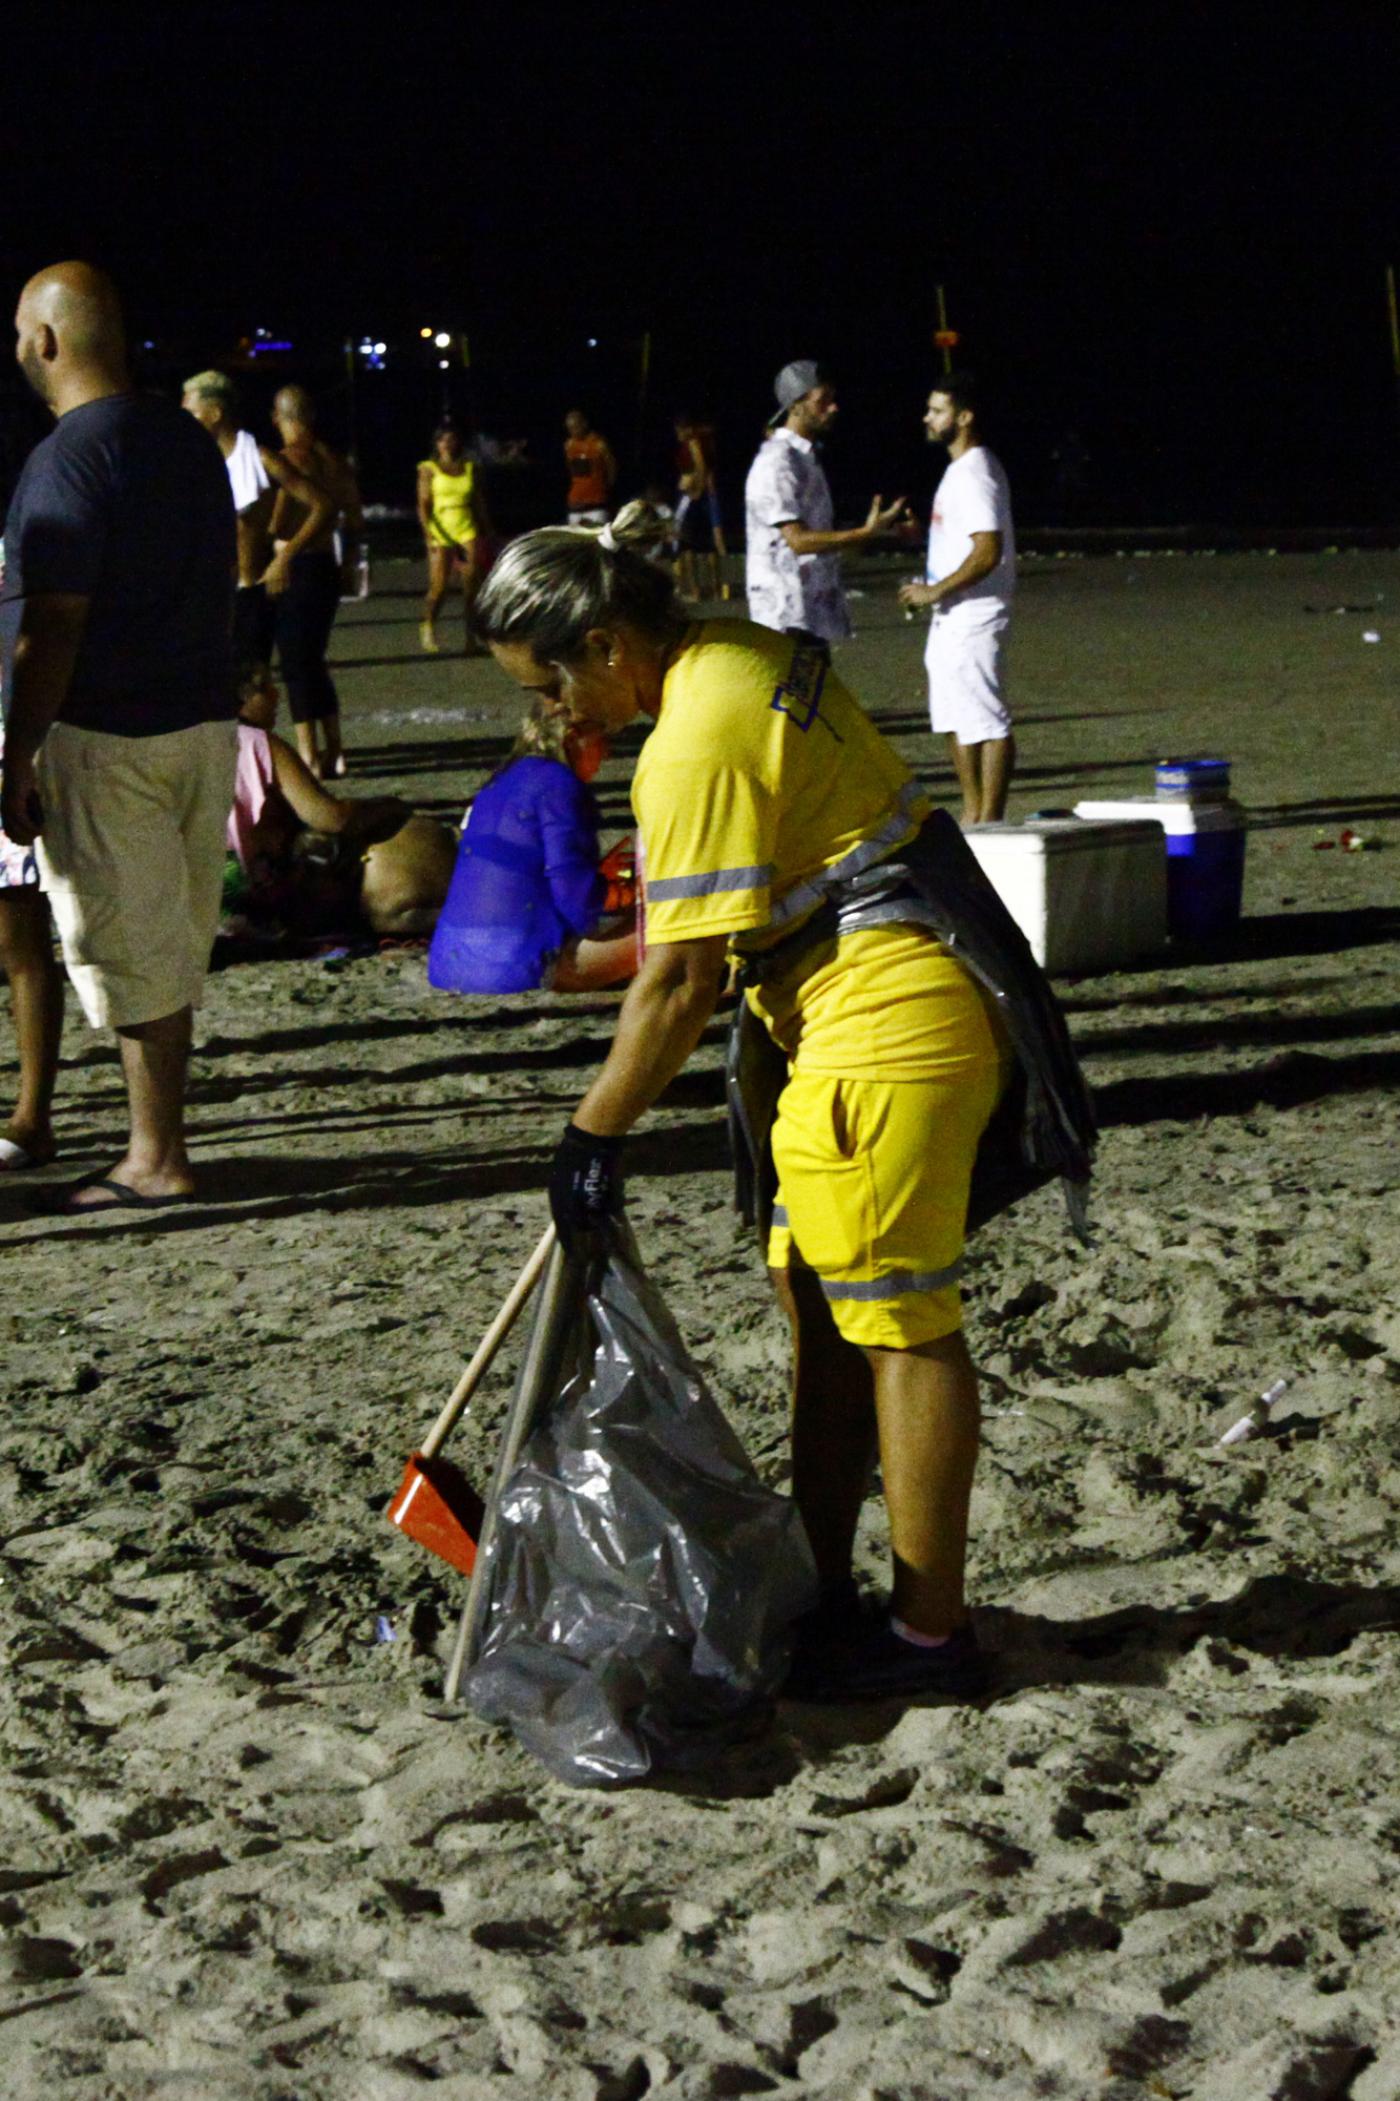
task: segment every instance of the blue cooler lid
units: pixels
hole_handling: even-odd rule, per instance
[[[1160,799],[1214,802],[1224,800],[1229,793],[1231,761],[1216,757],[1165,758],[1157,764],[1155,771],[1156,796]]]

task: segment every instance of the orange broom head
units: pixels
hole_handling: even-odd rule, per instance
[[[460,1469],[439,1455],[430,1457],[415,1453],[408,1461],[401,1486],[385,1512],[389,1522],[414,1541],[467,1575],[473,1571],[484,1512],[484,1503]]]

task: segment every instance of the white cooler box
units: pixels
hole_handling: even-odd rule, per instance
[[[966,833],[966,842],[1029,942],[1036,959],[1048,973],[1084,973],[1112,969],[1164,948],[1167,935],[1167,871],[1162,828],[1151,820],[1097,822],[1068,818],[975,826]]]

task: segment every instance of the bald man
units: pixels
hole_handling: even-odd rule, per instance
[[[317,778],[345,775],[338,696],[326,662],[331,634],[345,577],[333,543],[338,522],[352,535],[363,531],[363,515],[355,476],[348,463],[316,434],[314,403],[305,389],[289,385],[279,390],[273,402],[273,418],[283,442],[279,460],[330,499],[332,513],[308,540],[303,539],[307,508],[288,484],[280,490],[272,518],[274,554],[265,582],[274,595],[273,615],[279,656],[300,755]]]
[[[185,1140],[184,1103],[193,1009],[200,999],[219,909],[225,829],[233,789],[236,699],[230,641],[235,554],[234,512],[223,462],[209,435],[171,403],[132,390],[117,293],[103,273],[74,261],[43,270],[23,288],[16,315],[18,365],[57,423],[27,460],[7,514],[0,625],[7,716],[0,821],[16,843],[36,844],[69,975],[90,1024],[116,1030],[130,1109],[128,1149],[107,1175],[86,1178],[47,1206],[73,1215],[152,1208],[190,1200],[195,1184]]]

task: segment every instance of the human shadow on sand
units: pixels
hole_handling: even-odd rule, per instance
[[[263,1072],[237,1075],[229,1078],[192,1079],[189,1091],[190,1104],[236,1099],[246,1095],[293,1088],[300,1082],[321,1088],[377,1086],[380,1099],[402,1087],[467,1074],[474,1076],[595,1067],[602,1064],[612,1046],[612,1035],[575,1037],[567,1042],[501,1050],[460,1049],[442,1057],[395,1065],[374,1075],[362,1065],[318,1067],[313,1073]]]
[[[1173,940],[1170,950],[1116,966],[1112,972],[1095,972],[1057,977],[1054,984],[1062,1002],[1072,1008],[1079,1001],[1078,985],[1105,979],[1160,978],[1179,969],[1195,971],[1228,964],[1284,960],[1298,956],[1330,956],[1400,940],[1400,907],[1378,905],[1331,911],[1323,910],[1263,914],[1243,918],[1234,929],[1202,944]],[[1284,997],[1307,986],[1283,983],[1276,986],[1244,984],[1217,992],[1213,986],[1199,981],[1191,986],[1156,989],[1134,996],[1151,1001],[1188,998],[1207,1000],[1232,996],[1263,997],[1272,989]]]
[[[445,738],[429,742],[358,745],[347,755],[351,773],[358,777],[428,775],[459,771],[467,772],[493,769],[505,758],[514,740],[514,728],[505,728],[494,734]]]
[[[1273,1658],[1299,1660],[1339,1656],[1361,1633],[1400,1630],[1400,1583],[1345,1585],[1282,1571],[1255,1577],[1233,1596],[1190,1607],[1136,1605],[1086,1619],[1059,1621],[1009,1608],[989,1608],[978,1615],[979,1630],[996,1658],[996,1687],[1001,1694],[1032,1685],[1088,1682],[1161,1686],[1184,1653],[1205,1639]]]
[[[1228,1072],[1191,1071],[1116,1080],[1094,1088],[1094,1099],[1101,1127],[1248,1114],[1258,1108],[1293,1109],[1345,1091],[1387,1089],[1400,1080],[1400,1050],[1370,1052],[1335,1058],[1302,1051],[1287,1051],[1259,1066]]]
[[[1260,915],[1242,920],[1236,928],[1201,952],[1201,960],[1220,962],[1279,958],[1314,954],[1323,955],[1400,940],[1400,907],[1376,905],[1347,910],[1288,912]]]
[[[399,1119],[402,1104],[394,1099],[407,1087],[433,1081],[554,1071],[569,1072],[601,1065],[613,1043],[612,1035],[574,1038],[567,1042],[494,1051],[458,1047],[441,1056],[371,1070],[362,1065],[319,1065],[312,1072],[300,1067],[245,1071],[227,1076],[193,1069],[186,1100],[194,1110],[266,1095],[295,1094],[300,1087],[356,1089],[365,1103],[366,1126],[386,1129]],[[714,1105],[724,1101],[718,1078],[710,1081],[703,1066],[687,1070],[660,1099],[663,1106]],[[435,1114],[481,1112],[524,1106],[522,1100],[483,1095],[465,1086],[458,1101],[433,1105]],[[107,1091],[87,1093],[82,1102],[83,1115],[96,1116],[105,1110],[121,1110],[127,1098],[116,1085]],[[724,1041],[725,1022],[709,1026],[699,1045],[716,1047]],[[324,1106],[300,1119],[312,1124],[326,1120]],[[80,1141],[66,1134],[65,1155],[75,1153]],[[541,1091],[535,1098],[540,1108],[548,1110],[552,1097]],[[201,1116],[195,1136],[211,1127]]]
[[[319,1065],[313,1070],[276,1068],[206,1076],[194,1067],[187,1091],[187,1103],[195,1115],[204,1106],[272,1094],[295,1093],[301,1087],[359,1089],[375,1103],[380,1126],[392,1121],[394,1097],[404,1088],[436,1080],[501,1073],[510,1074],[586,1068],[601,1065],[611,1045],[612,1037],[577,1038],[562,1044],[488,1052],[458,1049],[440,1057],[407,1062],[374,1071],[363,1065]],[[83,1102],[85,1113],[120,1107],[125,1097],[118,1087],[107,1092],[90,1094]],[[439,1114],[481,1103],[481,1098],[464,1091],[460,1103],[439,1104]]]
[[[1113,1012],[1122,1008],[1145,1007],[1155,1011],[1191,1006],[1214,1007],[1224,1002],[1240,1000],[1260,1001],[1272,998],[1283,1001],[1317,993],[1335,995],[1348,981],[1342,973],[1305,977],[1288,975],[1273,982],[1247,979],[1233,983],[1203,984],[1196,979],[1184,984],[1154,982],[1132,990],[1115,989],[1102,993],[1081,990],[1081,983],[1057,988],[1060,1006],[1070,1018],[1083,1014]]]
[[[928,708],[882,707],[877,703],[867,707],[867,711],[883,733],[896,735],[917,734],[931,735]],[[1140,710],[1098,710],[1050,711],[1018,714],[1017,726],[1118,719],[1131,715],[1138,720],[1142,719]],[[1017,768],[1016,779],[1023,778],[1023,769]]]
[[[440,656],[416,655],[401,651],[390,654],[369,656],[337,656],[329,661],[334,672],[393,668],[401,671],[429,668],[442,662],[445,655],[450,662],[453,655],[461,652],[444,651]]]
[[[1186,1653],[1202,1641],[1219,1642],[1227,1664],[1230,1649],[1297,1660],[1338,1656],[1363,1632],[1400,1631],[1400,1585],[1349,1586],[1284,1573],[1257,1576],[1232,1597],[1186,1607],[1137,1606],[1080,1619],[1059,1620],[1006,1608],[984,1607],[975,1616],[992,1675],[990,1692],[974,1705],[988,1709],[1033,1687],[1087,1684],[1160,1688]],[[663,1791],[705,1801],[768,1797],[846,1747],[873,1745],[891,1733],[909,1707],[927,1703],[891,1700],[851,1706],[783,1703],[767,1716],[757,1715],[752,1738],[718,1755],[707,1771],[668,1774],[649,1783]],[[816,1823],[896,1805],[914,1791],[916,1772],[874,1773],[860,1793],[814,1797],[809,1814]],[[1311,1719],[1299,1714],[1291,1721],[1281,1700],[1279,1714],[1261,1725],[1295,1733]]]
[[[444,1104],[437,1101],[397,1106],[387,1114],[382,1104],[330,1113],[323,1108],[250,1114],[245,1109],[223,1118],[200,1115],[198,1134],[200,1148],[207,1149],[226,1133],[244,1139],[277,1131],[290,1138],[304,1133],[379,1144],[390,1130],[403,1142],[420,1130],[429,1144],[442,1127]],[[578,1099],[577,1087],[566,1087],[558,1093],[492,1094],[488,1100],[472,1094],[455,1106],[457,1115],[480,1133],[483,1119],[525,1114],[544,1119],[547,1129],[561,1123]],[[661,1109],[717,1109],[725,1103],[724,1075],[717,1070],[684,1075],[664,1092],[657,1105]],[[628,1151],[629,1174],[662,1174],[674,1163],[652,1158],[651,1136],[666,1144],[665,1134],[641,1132],[634,1138]],[[70,1142],[69,1153],[77,1161],[100,1149],[102,1138]]]
[[[1338,1041],[1358,1037],[1394,1034],[1399,1020],[1395,1003],[1362,1006],[1328,1014],[1270,1013],[1237,1014],[1218,1018],[1181,1019],[1155,1025],[1150,1023],[1101,1028],[1076,1037],[1076,1049],[1080,1056],[1138,1050],[1177,1053],[1237,1045],[1289,1045],[1302,1041]]]
[[[496,1151],[487,1157],[462,1151],[428,1156],[382,1150],[370,1157],[321,1157],[283,1152],[197,1160],[202,1188],[193,1202],[155,1211],[104,1209],[100,1217],[47,1218],[32,1235],[7,1238],[6,1246],[26,1245],[75,1232],[120,1232],[165,1235],[237,1223],[349,1210],[404,1209],[543,1188],[542,1147]]]
[[[543,1195],[557,1130],[551,1118],[536,1146],[432,1154],[380,1151],[369,1157],[331,1158],[284,1152],[240,1154],[232,1159],[199,1161],[204,1186],[195,1201],[154,1211],[105,1208],[100,1216],[33,1218],[33,1230],[5,1236],[6,1248],[26,1247],[79,1233],[166,1235],[325,1213],[386,1210],[413,1211],[444,1204],[461,1205],[464,1231],[470,1228],[469,1205],[480,1198],[517,1194]],[[638,1137],[629,1156],[629,1173],[634,1179],[717,1170],[728,1166],[727,1136],[717,1119],[690,1125],[675,1125]]]
[[[1365,796],[1350,798],[1325,798],[1271,806],[1249,806],[1249,827],[1254,830],[1310,826],[1326,828],[1336,825],[1363,825],[1400,817],[1400,798],[1393,794],[1386,796]]]
[[[334,1024],[276,1029],[246,1035],[216,1034],[195,1053],[196,1062],[251,1052],[260,1058],[287,1052],[320,1050],[337,1043],[363,1043],[460,1030],[465,1053],[470,1056],[470,1036],[477,1029],[526,1029],[542,1021],[560,1022],[599,1021],[616,1013],[620,995],[590,999],[575,996],[519,994],[520,1004],[493,1006],[484,998],[465,997],[454,1000],[436,1015],[348,1019]],[[104,1062],[116,1062],[116,1053],[104,1053]],[[532,1061],[524,1056],[518,1062],[522,1065]],[[293,1075],[283,1075],[289,1085]]]

